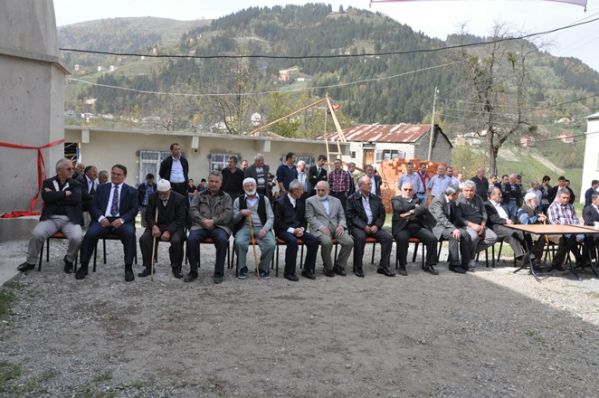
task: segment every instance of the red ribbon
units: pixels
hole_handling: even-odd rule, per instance
[[[16,149],[29,149],[37,151],[37,166],[38,188],[37,192],[30,202],[29,211],[14,211],[2,214],[1,218],[13,218],[25,216],[32,216],[39,215],[41,212],[34,211],[41,189],[43,181],[46,179],[46,168],[42,150],[50,148],[65,142],[64,139],[59,139],[40,146],[35,146],[23,145],[0,141],[0,147],[4,147]]]

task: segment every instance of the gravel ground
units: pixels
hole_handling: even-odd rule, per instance
[[[98,271],[80,282],[62,272],[62,244],[53,243],[50,262],[41,270],[15,276],[1,289],[17,297],[0,327],[0,396],[115,397],[282,396],[286,397],[345,396],[418,397],[586,397],[599,396],[599,281],[586,273],[580,282],[566,275],[543,276],[540,283],[525,272],[513,274],[511,266],[477,270],[474,274],[460,275],[449,272],[443,262],[438,277],[423,273],[417,264],[409,264],[409,277],[388,278],[375,273],[375,265],[366,266],[366,279],[353,276],[328,278],[320,274],[315,282],[302,278],[298,284],[280,278],[236,280],[230,271],[222,285],[211,284],[214,249],[202,246],[203,261],[199,281],[188,284],[172,278],[168,264],[167,245],[161,245],[156,280],[136,278],[134,283],[125,283],[120,244],[109,242],[108,265],[99,264]],[[23,259],[26,242],[14,242],[1,244],[0,268],[15,268]],[[316,270],[323,270],[319,259]]]

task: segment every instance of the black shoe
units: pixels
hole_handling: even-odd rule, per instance
[[[362,277],[363,279],[364,275],[363,268],[361,267],[356,267],[354,273],[357,277]]]
[[[66,255],[63,260],[64,262],[64,272],[68,274],[72,273],[74,268],[74,264],[68,260]]]
[[[26,272],[34,269],[35,268],[35,264],[30,264],[26,262],[24,262],[17,267],[17,270],[21,272]]]
[[[343,267],[339,266],[334,266],[333,268],[333,272],[338,275],[342,276],[346,276],[347,275]]]
[[[126,265],[125,266],[125,281],[128,282],[134,281],[135,277],[133,272],[132,265],[130,264]]]
[[[290,281],[296,282],[300,280],[299,279],[296,274],[286,274],[285,273],[284,278]]]
[[[554,270],[562,272],[565,271],[565,270],[562,265],[556,265],[552,264],[550,269],[547,271],[550,272]]]
[[[389,269],[390,268],[384,267],[380,267],[377,269],[377,273],[382,274],[389,277],[394,277],[395,275],[396,274]]]
[[[324,273],[325,276],[330,277],[334,277],[335,275],[334,271],[333,270],[329,270],[325,269],[323,273]]]
[[[196,272],[190,272],[183,278],[184,282],[191,282],[198,278],[198,273]]]
[[[303,270],[301,274],[302,276],[309,279],[314,280],[316,279],[316,277],[313,271],[309,270]]]
[[[398,270],[397,272],[399,275],[406,276],[408,275],[405,265],[403,266],[400,265]]]
[[[213,283],[216,284],[221,284],[223,282],[224,278],[222,275],[214,275],[213,278]]]
[[[458,265],[450,265],[449,268],[450,271],[462,274],[464,274],[467,272],[466,269],[462,268],[462,266]]]
[[[181,266],[173,266],[172,268],[172,272],[173,276],[177,279],[181,279],[183,276],[181,270]]]
[[[142,272],[138,273],[138,277],[146,277],[151,275],[151,268],[146,266]]]
[[[438,275],[438,271],[435,269],[433,265],[425,265],[423,268],[424,271],[430,273],[434,275]]]
[[[88,274],[88,265],[86,264],[81,264],[81,265],[77,271],[76,270],[75,278],[79,280],[81,280],[85,278]]]
[[[244,267],[239,270],[237,278],[242,280],[247,279],[248,275],[248,268],[246,267]]]

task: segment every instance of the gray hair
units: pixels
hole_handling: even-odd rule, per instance
[[[595,199],[598,197],[599,197],[599,192],[595,191],[596,192],[593,192],[591,196],[593,201]]]
[[[221,171],[217,170],[212,170],[209,174],[209,176],[215,176],[220,178],[221,179],[222,179],[222,175]]]
[[[257,153],[255,157],[254,156],[254,160],[264,160],[264,156],[261,153]]]
[[[292,192],[298,189],[298,188],[302,188],[303,190],[303,186],[302,184],[299,180],[295,179],[289,183],[289,192]]]
[[[72,161],[70,159],[64,158],[62,158],[58,160],[55,167],[56,169],[57,174],[61,168],[62,169],[65,163],[67,163],[70,165],[72,165]]]
[[[467,180],[463,182],[463,187],[466,188],[476,189],[476,185],[473,181],[469,180]]]
[[[537,195],[531,191],[524,196],[524,200],[526,204],[529,200],[530,200],[534,199],[536,202],[537,198]]]
[[[450,185],[445,189],[444,193],[447,195],[451,195],[454,194],[458,192],[458,189],[454,186]]]
[[[108,177],[108,171],[106,170],[101,170],[100,172],[99,170],[98,176],[101,177]]]
[[[557,195],[560,196],[564,194],[569,196],[571,195],[569,190],[564,188],[558,190]]]

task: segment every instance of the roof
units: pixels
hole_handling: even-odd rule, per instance
[[[419,141],[430,129],[430,124],[409,124],[405,123],[395,124],[376,124],[360,124],[343,130],[346,140],[356,142],[379,142],[402,143],[414,143]],[[327,134],[328,138],[336,138],[337,134],[331,136]],[[438,126],[436,126],[439,132],[445,135]]]
[[[596,113],[591,115],[586,118],[589,120],[594,120],[599,119],[599,112]]]

